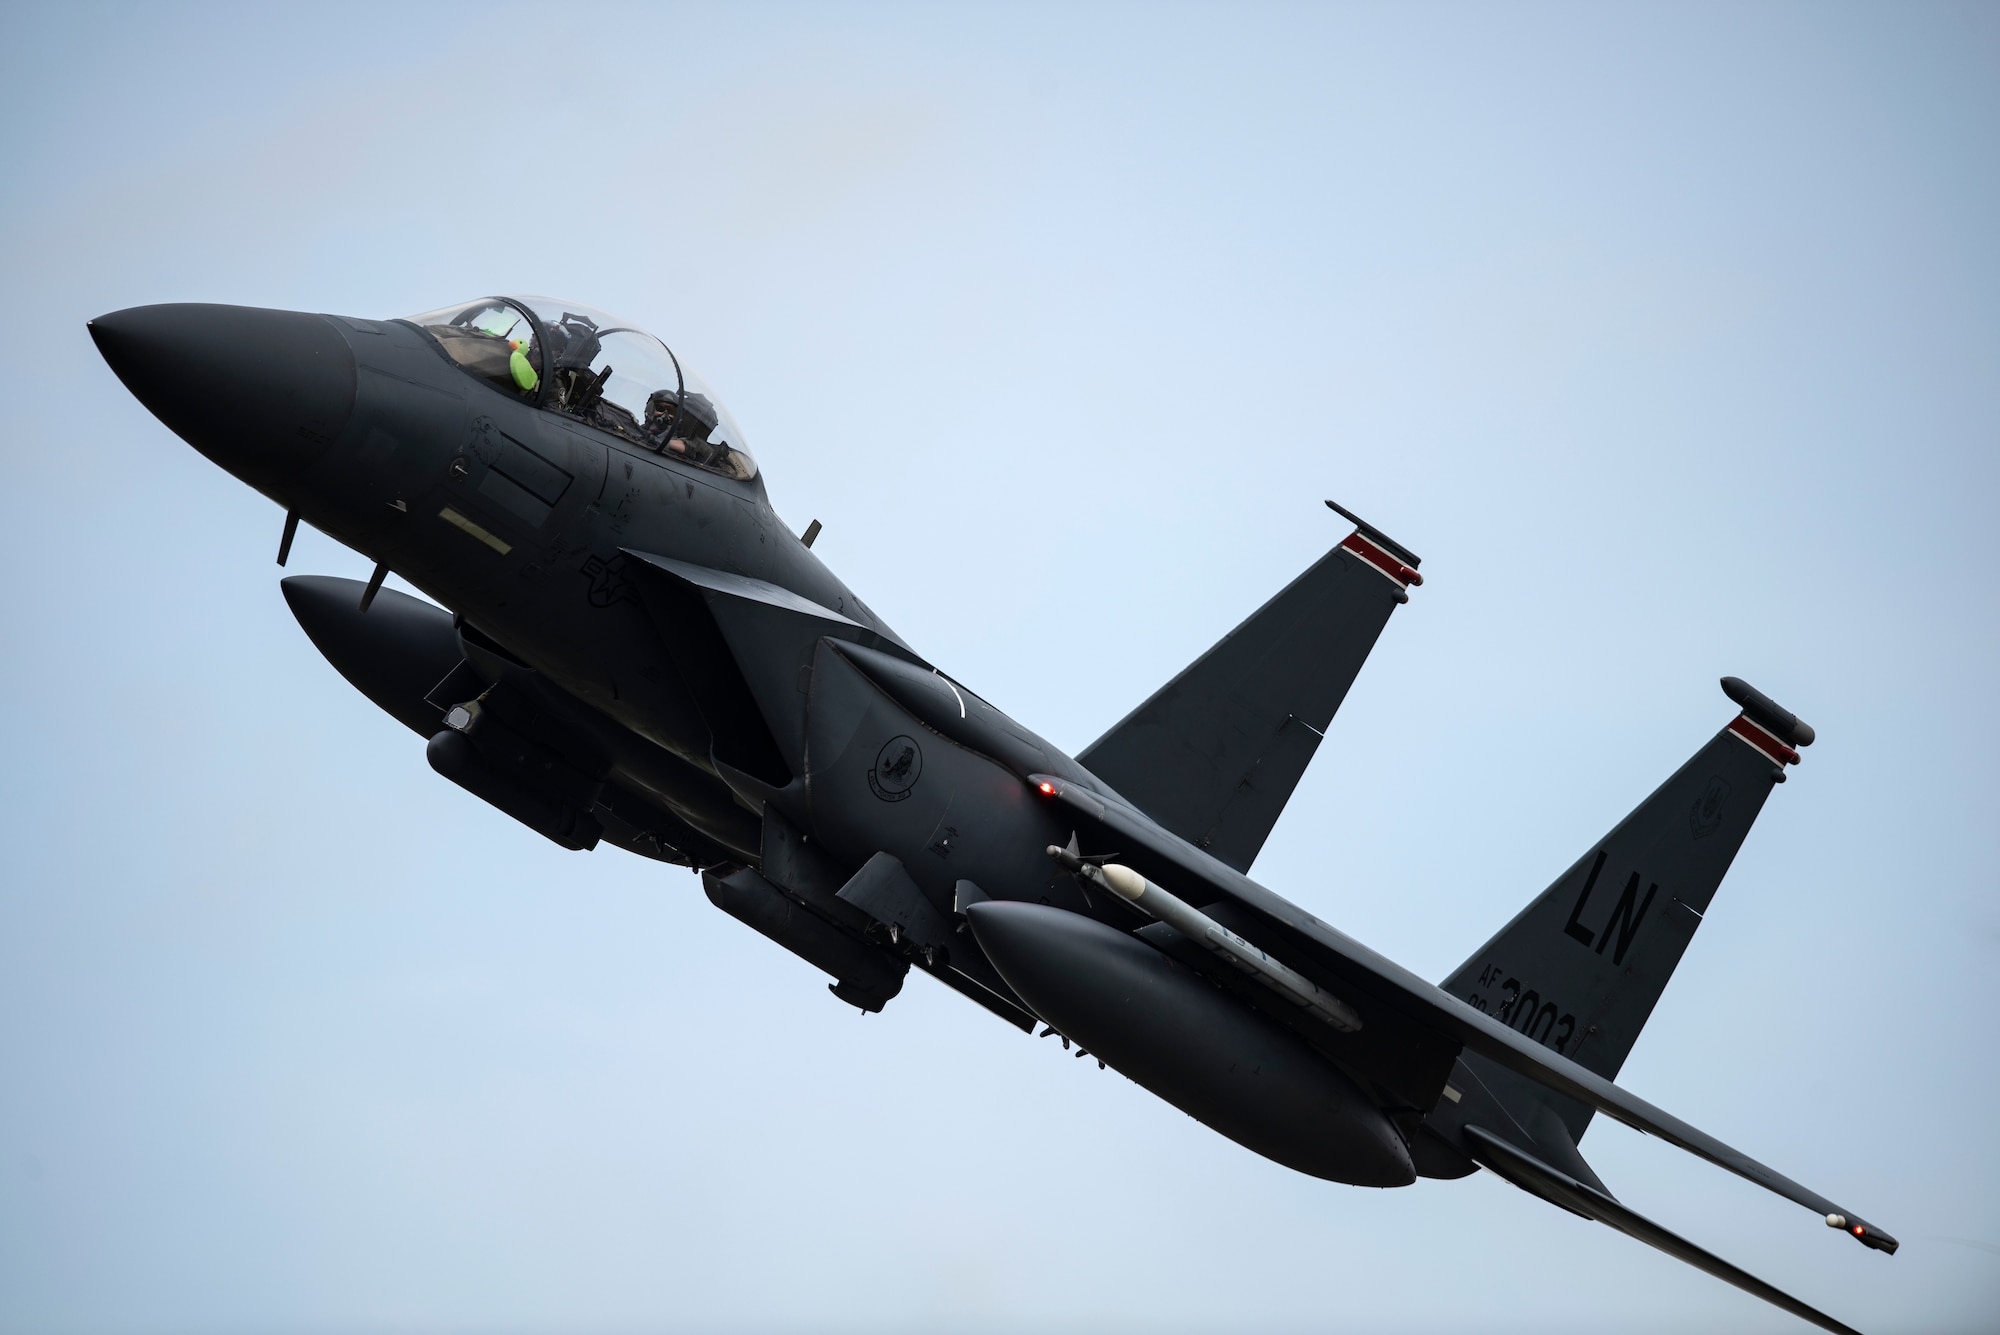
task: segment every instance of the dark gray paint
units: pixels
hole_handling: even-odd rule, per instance
[[[1316,751],[1323,735],[1400,599],[1398,587],[1349,551],[1335,548],[1078,756],[1078,762],[1124,794],[1166,828],[1239,871],[1248,871]]]
[[[1685,951],[1777,779],[1773,762],[1726,730],[1719,733],[1447,979],[1442,989],[1608,1079],[1616,1077]],[[1581,1140],[1593,1110],[1510,1072],[1484,1065],[1480,1074],[1512,1103],[1546,1101],[1556,1108],[1573,1140]]]
[[[1501,1177],[1589,1219],[1603,1222],[1837,1335],[1860,1335],[1855,1330],[1713,1255],[1623,1205],[1598,1186],[1574,1178],[1476,1127],[1470,1133],[1477,1147],[1478,1161]]]
[[[1050,1025],[1125,1075],[1237,1142],[1288,1167],[1329,1180],[1376,1187],[1405,1186],[1416,1178],[1405,1142],[1382,1112],[1371,1104],[1351,1080],[1289,1032],[1236,1003],[1200,975],[1125,932],[1063,910],[1037,904],[991,901],[970,906],[968,916],[980,944],[1012,987]]]
[[[1491,1138],[1544,1166],[1511,1179],[1574,1210],[1573,1186],[1600,1191],[1575,1145],[1586,1109],[1601,1109],[1819,1212],[1850,1212],[1609,1083],[1773,780],[1774,763],[1720,737],[1607,841],[1600,876],[1667,867],[1659,897],[1624,914],[1611,966],[1546,953],[1613,925],[1557,916],[1575,868],[1495,942],[1547,965],[1598,1027],[1575,1061],[1541,1041],[1400,968],[1244,876],[1403,590],[1344,550],[1331,553],[1076,761],[925,663],[776,520],[758,478],[725,477],[648,450],[466,376],[415,326],[223,307],[149,307],[101,318],[91,329],[111,366],[148,408],[226,469],[451,609],[386,595],[372,611],[335,611],[336,583],[287,585],[314,642],[373,700],[420,733],[445,716],[429,745],[447,775],[560,843],[588,845],[592,820],[619,846],[700,869],[716,904],[836,978],[835,995],[866,1010],[882,1007],[914,966],[1024,1028],[1039,1014],[1172,1102],[1262,1153],[1323,1177],[1382,1185],[1461,1174]],[[1364,1022],[1352,1035],[1305,1023],[1101,889],[1094,895],[1046,854],[1058,846],[1126,863],[1345,1001]],[[1798,743],[1810,735],[1765,696],[1754,709]],[[1719,821],[1699,812],[1714,776],[1730,785]],[[1895,1241],[1856,1220],[1861,1241],[1891,1251]],[[1685,810],[1696,823],[1679,844],[1668,827]]]
[[[837,892],[839,898],[855,906],[876,924],[891,931],[894,938],[907,937],[921,948],[933,950],[948,945],[950,930],[946,917],[919,890],[897,858],[885,852],[877,852]]]

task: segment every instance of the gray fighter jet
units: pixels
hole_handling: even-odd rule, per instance
[[[282,566],[301,519],[377,562],[369,582],[293,575],[282,588],[305,633],[352,686],[420,735],[436,772],[566,849],[617,848],[698,871],[712,903],[829,975],[840,1002],[877,1012],[917,969],[1024,1031],[1056,1036],[1257,1154],[1329,1181],[1388,1188],[1487,1169],[1534,1195],[1652,1245],[1831,1331],[1849,1328],[1641,1216],[1613,1195],[1577,1149],[1594,1115],[1604,1113],[1784,1196],[1870,1249],[1894,1253],[1898,1243],[1868,1221],[1613,1084],[1760,809],[1814,730],[1739,679],[1721,679],[1739,713],[1440,985],[1416,977],[1246,875],[1378,636],[1420,578],[1416,554],[1331,502],[1353,530],[1303,574],[1078,756],[1067,756],[924,658],[826,568],[774,513],[736,422],[668,345],[624,321],[572,301],[496,297],[391,321],[206,304],[123,309],[89,325],[100,352],[131,392],[181,438],[283,508]],[[392,569],[437,605],[381,588]]]

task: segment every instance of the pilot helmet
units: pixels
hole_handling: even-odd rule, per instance
[[[682,411],[681,424],[677,434],[685,439],[707,441],[719,422],[719,416],[712,402],[703,394],[691,390],[682,395]]]
[[[667,430],[673,425],[678,405],[678,394],[673,389],[660,389],[651,393],[646,400],[644,412],[644,422],[647,429],[656,433]]]
[[[596,322],[587,317],[564,311],[561,320],[547,323],[547,341],[553,365],[563,368],[587,369],[597,357],[602,345]]]

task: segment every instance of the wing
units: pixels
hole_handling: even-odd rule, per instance
[[[1860,1335],[1855,1330],[1643,1217],[1607,1194],[1527,1154],[1496,1135],[1476,1126],[1465,1129],[1477,1162],[1507,1181],[1584,1217],[1605,1224],[1838,1335]]]
[[[1204,893],[1245,916],[1239,930],[1349,1003],[1362,1017],[1364,1035],[1371,1026],[1426,1030],[1647,1134],[1653,1135],[1822,1215],[1841,1217],[1846,1231],[1871,1248],[1893,1253],[1897,1240],[1846,1209],[1450,995],[1171,834],[1114,798],[1053,775],[1030,775],[1029,783],[1069,811],[1090,839],[1122,849],[1121,861],[1194,903]],[[1432,1104],[1443,1093],[1442,1071],[1429,1095]]]

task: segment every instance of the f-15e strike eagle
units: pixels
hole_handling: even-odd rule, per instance
[[[566,849],[606,844],[697,871],[714,904],[828,974],[842,1003],[880,1011],[915,968],[1026,1032],[1042,1026],[1248,1149],[1316,1178],[1382,1188],[1487,1169],[1532,1194],[1642,1240],[1830,1331],[1849,1328],[1641,1216],[1612,1194],[1577,1149],[1595,1113],[1604,1113],[1795,1201],[1869,1248],[1894,1253],[1897,1241],[1861,1217],[1613,1084],[1756,816],[1814,730],[1742,680],[1721,679],[1740,713],[1439,986],[1418,978],[1247,876],[1378,635],[1420,577],[1414,553],[1337,505],[1353,532],[1083,753],[1068,757],[925,659],[828,570],[776,516],[736,422],[663,341],[573,301],[495,297],[391,322],[209,304],[127,308],[89,324],[99,351],[131,392],[178,436],[285,509],[280,566],[302,519],[377,562],[369,582],[294,575],[282,590],[308,636],[350,684],[422,737],[438,773]],[[439,605],[381,589],[392,568]]]

